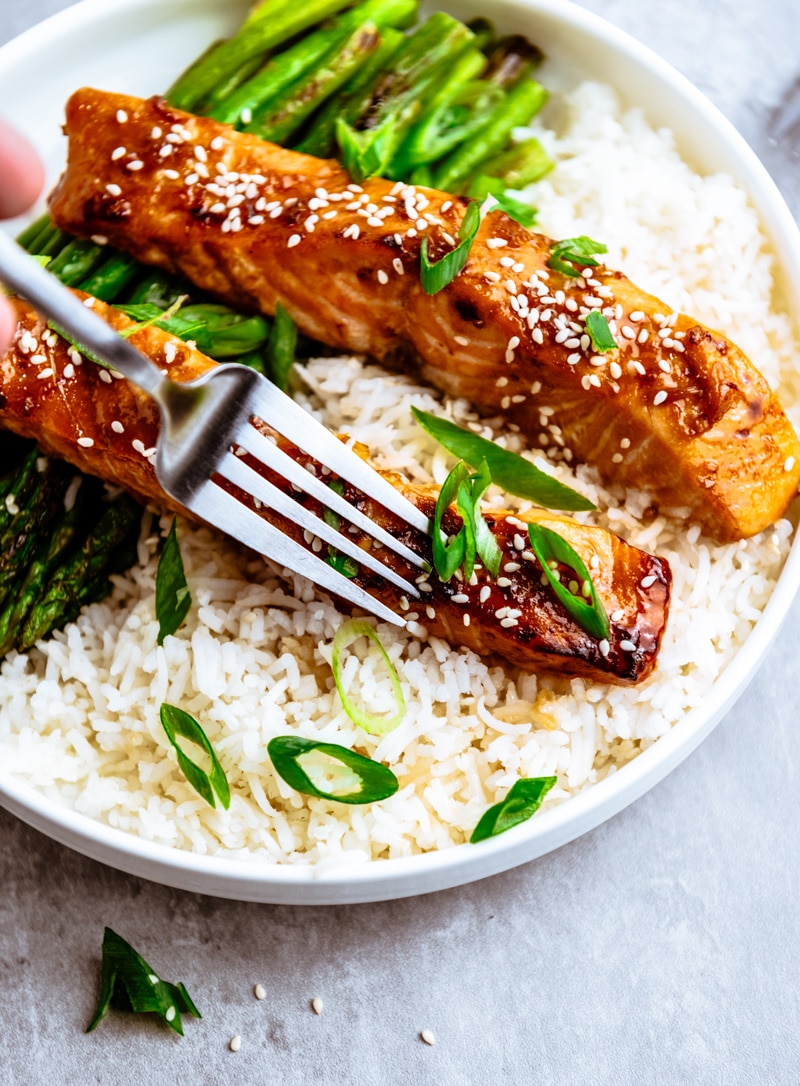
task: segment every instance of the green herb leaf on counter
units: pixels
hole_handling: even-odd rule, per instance
[[[179,766],[189,783],[212,807],[216,807],[216,797],[227,811],[230,806],[230,790],[225,773],[205,733],[199,724],[190,714],[179,708],[165,703],[160,706],[160,717],[162,725],[169,741],[175,750]],[[211,770],[209,774],[189,758],[181,748],[177,741],[178,736],[186,739],[202,749],[211,760]]]
[[[513,198],[503,193],[489,192],[489,196],[495,203],[489,210],[489,214],[496,211],[502,211],[520,225],[530,230],[536,222],[538,215],[537,209],[527,204]]]
[[[268,742],[267,751],[276,771],[283,780],[298,792],[320,798],[351,804],[366,804],[386,799],[398,790],[399,782],[393,773],[384,765],[337,744],[309,740],[295,736],[279,736]],[[300,763],[300,758],[314,753],[322,755],[316,767],[318,772],[337,775],[346,791],[328,791],[317,786]],[[307,761],[308,769],[313,772],[312,765]]]
[[[516,781],[504,799],[490,807],[480,819],[470,838],[470,843],[475,843],[498,835],[531,818],[540,807],[546,794],[557,782],[557,776],[536,778],[524,778]]]
[[[567,541],[559,534],[541,525],[530,523],[527,528],[533,550],[554,592],[571,617],[589,634],[598,639],[608,639],[610,632],[609,620],[604,607],[596,592],[590,573],[580,557]],[[562,583],[551,563],[565,566],[575,574],[576,593]]]
[[[155,1013],[176,1033],[183,1035],[182,1013],[202,1018],[182,983],[176,985],[163,981],[133,947],[107,926],[104,932],[102,951],[101,991],[97,1008],[86,1032],[93,1031],[110,1008],[138,1013]]]
[[[175,633],[184,620],[191,606],[191,597],[185,577],[185,572],[176,530],[177,518],[174,518],[168,535],[159,559],[156,577],[156,615],[159,625],[158,644],[161,645],[166,637]]]
[[[397,672],[375,630],[369,623],[361,619],[349,619],[340,626],[333,639],[331,664],[335,684],[345,711],[350,719],[358,726],[372,735],[382,735],[394,730],[402,721],[405,715],[406,706]],[[367,638],[376,645],[384,660],[390,681],[394,703],[394,711],[388,715],[375,713],[356,704],[344,688],[343,677],[343,655],[346,649],[362,636]]]
[[[607,318],[597,310],[592,310],[587,315],[585,321],[586,330],[591,339],[594,350],[601,353],[611,350],[617,349],[618,345],[611,331]]]
[[[290,371],[295,361],[297,342],[297,327],[288,312],[278,303],[275,310],[274,321],[267,346],[267,369],[270,380],[283,392],[287,391]]]
[[[451,283],[466,265],[472,245],[479,229],[481,221],[480,205],[474,201],[469,204],[459,230],[459,244],[438,261],[432,264],[428,258],[428,237],[423,237],[421,249],[421,283],[425,292],[429,295],[435,294]]]
[[[418,423],[426,432],[455,456],[476,469],[484,459],[489,468],[493,482],[507,492],[529,500],[546,508],[569,511],[587,511],[595,508],[594,503],[540,470],[524,458],[446,420],[412,406],[412,414]]]
[[[582,275],[584,266],[594,267],[598,266],[598,262],[592,257],[597,254],[603,254],[607,252],[607,247],[586,236],[580,236],[551,243],[551,255],[547,262],[548,267],[561,273],[569,278],[576,278]]]

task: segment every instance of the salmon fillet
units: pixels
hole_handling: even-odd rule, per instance
[[[496,581],[477,568],[469,585],[456,578],[444,584],[433,573],[427,579],[397,556],[391,556],[394,569],[420,584],[420,601],[403,600],[400,592],[362,566],[355,581],[431,634],[485,655],[495,654],[530,670],[543,669],[615,683],[634,683],[653,670],[667,616],[671,577],[668,563],[629,545],[613,534],[545,511],[522,519],[500,509],[486,515],[504,554],[501,575]],[[47,326],[26,303],[16,300],[17,330],[12,346],[0,362],[0,426],[36,441],[42,449],[162,507],[185,513],[160,489],[151,460],[158,435],[158,413],[154,402],[135,386],[88,361]],[[609,641],[599,642],[576,625],[542,578],[542,572],[527,543],[526,520],[534,520],[558,532],[573,546],[591,571],[595,586],[612,619]],[[130,340],[176,381],[189,381],[215,365],[211,359],[152,325],[134,332]],[[429,560],[430,539],[346,486],[345,497]],[[433,514],[437,491],[410,484],[394,473],[386,477],[430,518]],[[124,315],[91,298],[95,311],[119,330],[133,323]],[[319,505],[264,469],[265,476],[319,514]],[[312,547],[296,524],[261,511],[299,542]],[[444,522],[445,531],[457,531],[461,521],[451,509]],[[310,459],[280,438],[279,443],[301,462]],[[367,537],[348,533],[362,548],[371,545]],[[278,437],[264,425],[263,432]]]
[[[456,243],[466,201],[440,192],[375,178],[355,186],[340,165],[289,151],[214,121],[177,111],[158,98],[146,100],[83,88],[67,103],[68,166],[49,203],[56,224],[78,235],[101,235],[146,263],[183,273],[201,288],[234,305],[271,314],[281,302],[305,334],[334,347],[371,356],[391,366],[416,366],[433,385],[517,424],[532,444],[596,466],[605,481],[649,490],[660,507],[685,508],[714,537],[723,542],[756,534],[784,514],[800,482],[800,444],[779,402],[760,373],[731,341],[638,289],[624,275],[601,266],[572,278],[549,268],[552,242],[497,211],[486,214],[464,270],[444,289],[430,297],[421,288],[419,270],[422,237],[429,238],[430,258],[437,261]],[[586,313],[599,309],[609,320],[618,348],[597,354],[585,326]]]

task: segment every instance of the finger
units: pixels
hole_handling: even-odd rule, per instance
[[[41,191],[44,183],[44,171],[39,157],[25,138],[0,120],[0,218],[11,218],[21,213],[33,204]]]
[[[4,298],[0,297],[0,358],[2,358],[11,342],[16,325],[16,321],[12,308]]]

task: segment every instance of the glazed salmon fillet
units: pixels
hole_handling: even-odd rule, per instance
[[[654,667],[667,616],[671,577],[668,563],[631,546],[612,533],[543,511],[521,518],[501,509],[485,514],[503,552],[501,575],[496,580],[477,567],[469,584],[458,577],[444,584],[433,572],[426,577],[393,555],[394,568],[420,585],[420,600],[410,600],[362,566],[354,580],[432,635],[483,654],[495,654],[530,670],[543,669],[615,683],[631,684],[646,677]],[[47,326],[26,303],[14,300],[18,321],[14,343],[0,362],[0,426],[34,440],[44,450],[160,506],[182,512],[160,488],[151,462],[159,430],[156,403],[130,383],[87,360]],[[542,577],[542,571],[527,542],[527,520],[535,520],[565,537],[586,564],[612,622],[608,641],[598,641],[575,624]],[[177,381],[189,381],[215,365],[211,359],[152,325],[132,333],[131,341]],[[347,487],[344,496],[423,556],[430,557],[430,539]],[[397,474],[383,474],[430,518],[436,502],[437,491],[406,482]],[[89,298],[97,313],[118,329],[130,327],[129,317]],[[297,541],[314,548],[297,526],[274,515],[270,518]],[[457,531],[461,521],[451,509],[443,523],[446,530]],[[295,498],[319,514],[320,506],[303,494],[292,492]],[[301,462],[310,459],[280,438],[281,445]],[[362,548],[371,545],[368,537],[349,534]],[[288,492],[289,484],[264,471],[271,480]],[[278,437],[264,425],[263,432]]]
[[[796,434],[765,379],[733,343],[640,290],[618,271],[575,264],[573,277],[549,268],[553,243],[496,210],[485,215],[464,270],[443,290],[429,297],[420,284],[421,239],[428,238],[430,260],[438,260],[456,244],[466,201],[441,192],[375,178],[355,185],[340,165],[286,150],[220,123],[177,111],[158,98],[146,100],[83,88],[67,103],[68,166],[49,203],[57,225],[76,234],[103,237],[146,263],[182,273],[198,286],[235,306],[271,314],[280,302],[305,334],[338,349],[370,355],[392,367],[417,366],[423,377],[452,396],[464,397],[486,413],[501,412],[524,432],[532,444],[596,466],[605,482],[648,490],[663,509],[684,509],[722,542],[754,535],[784,514],[800,482],[800,448]],[[605,315],[618,346],[598,353],[586,328],[586,315],[597,310]]]

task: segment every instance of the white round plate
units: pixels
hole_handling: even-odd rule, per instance
[[[800,581],[800,550],[795,542],[777,587],[756,628],[701,707],[691,712],[665,736],[615,774],[520,827],[475,846],[468,844],[405,859],[389,860],[316,874],[313,869],[197,855],[149,842],[87,818],[47,798],[0,769],[0,804],[57,841],[121,870],[179,888],[241,900],[298,904],[346,903],[392,899],[451,887],[498,873],[550,851],[599,825],[655,785],[698,745],[735,701],[755,672],[786,613]],[[237,0],[85,0],[26,33],[0,50],[0,102],[13,103],[12,120],[28,133],[46,161],[50,182],[58,178],[66,149],[59,129],[66,97],[81,84],[141,95],[160,93],[212,41],[229,33],[240,23],[248,4]],[[612,83],[627,103],[642,105],[651,123],[674,129],[681,154],[699,172],[728,172],[747,190],[777,256],[779,286],[785,298],[800,301],[800,233],[776,188],[751,150],[721,114],[687,81],[654,54],[598,18],[563,0],[495,0],[489,13],[501,30],[522,32],[542,47],[548,58],[540,78],[553,89],[576,82],[578,76]],[[443,6],[463,19],[486,13],[487,4],[450,0]]]

